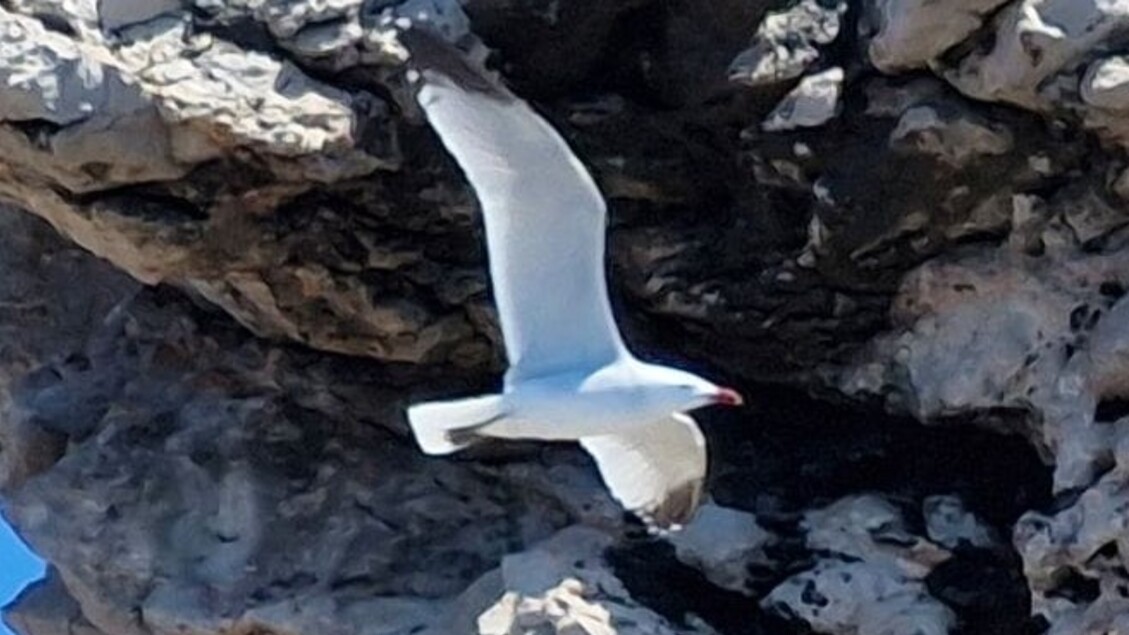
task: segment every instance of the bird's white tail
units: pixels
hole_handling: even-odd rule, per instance
[[[501,418],[503,414],[501,407],[502,399],[500,395],[483,396],[444,402],[430,402],[409,407],[407,413],[409,422],[418,444],[424,452],[430,455],[450,454],[466,447],[475,441],[477,430]]]

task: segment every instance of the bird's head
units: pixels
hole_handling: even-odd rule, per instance
[[[654,384],[661,384],[663,395],[669,397],[674,410],[679,411],[687,411],[712,405],[735,406],[742,406],[744,402],[743,397],[735,390],[714,384],[694,374],[667,367],[653,366],[648,369],[649,379]]]

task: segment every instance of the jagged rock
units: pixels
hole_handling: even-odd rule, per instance
[[[558,633],[565,632],[581,635],[614,635],[618,632],[611,625],[609,613],[598,605],[591,604],[583,598],[584,586],[577,580],[569,577],[557,587],[548,591],[540,598],[522,598],[514,593],[507,593],[500,602],[478,618],[478,630],[483,635],[521,635],[532,632]]]
[[[963,0],[947,2],[933,2],[929,0],[869,0],[866,4],[877,31],[870,40],[868,48],[869,60],[880,70],[889,74],[926,67],[945,52],[970,36],[980,28],[986,17],[1009,0]]]
[[[838,112],[844,74],[842,68],[834,68],[821,72],[806,76],[798,84],[777,106],[761,126],[765,131],[775,132],[821,126],[834,117]]]
[[[1091,634],[1114,632],[1123,625],[1123,616],[1127,607],[1126,594],[1129,590],[1129,577],[1125,573],[1127,546],[1122,528],[1129,519],[1125,516],[1127,475],[1124,462],[1129,444],[1122,440],[1119,447],[1118,467],[1078,496],[1073,504],[1053,514],[1028,513],[1016,525],[1014,542],[1023,559],[1024,571],[1031,588],[1033,610],[1055,625],[1050,632],[1059,635],[1068,633]],[[1124,440],[1125,422],[1116,424]]]
[[[1129,170],[1122,170],[1121,172],[1113,176],[1112,181],[1109,185],[1109,188],[1114,195],[1123,201],[1129,200]]]
[[[111,34],[125,27],[147,22],[165,14],[176,14],[181,8],[181,3],[175,0],[142,1],[138,0],[100,0],[97,4],[99,24],[104,33]]]
[[[1016,523],[1013,540],[1023,560],[1024,571],[1031,589],[1033,610],[1051,622],[1050,634],[1061,635],[1068,633],[1093,634],[1123,629],[1129,583],[1124,554],[1129,553],[1122,528],[1126,525],[1126,485],[1129,481],[1129,422],[1122,416],[1106,413],[1098,399],[1116,399],[1127,393],[1125,384],[1127,351],[1125,339],[1126,317],[1129,313],[1125,302],[1117,302],[1093,329],[1086,365],[1068,378],[1081,399],[1089,399],[1094,410],[1079,415],[1090,427],[1089,451],[1096,455],[1095,475],[1068,505],[1051,513],[1029,512]]]
[[[235,627],[302,632],[328,621],[361,632],[366,622],[399,620],[407,628],[441,619],[447,605],[440,597],[455,594],[486,569],[514,545],[546,537],[567,515],[532,489],[502,493],[489,477],[469,477],[468,466],[427,460],[387,430],[401,426],[393,386],[404,381],[358,361],[309,358],[308,354],[259,342],[219,316],[200,312],[181,299],[136,287],[90,256],[59,246],[58,239],[27,218],[6,219],[12,228],[27,227],[26,251],[8,253],[5,280],[34,280],[42,259],[81,279],[113,281],[89,289],[102,298],[78,312],[17,324],[30,353],[50,341],[34,378],[5,384],[4,431],[36,426],[71,440],[64,459],[57,452],[34,462],[3,445],[7,514],[26,532],[33,547],[52,562],[85,618],[105,633],[212,631]],[[79,399],[67,413],[90,412],[82,420],[59,419],[60,396]],[[396,570],[400,552],[419,553],[410,566]],[[70,332],[71,339],[51,340],[51,335]],[[118,609],[138,606],[136,616]],[[531,511],[523,522],[518,507]]]
[[[18,486],[32,476],[50,467],[64,450],[65,440],[38,421],[16,414],[22,405],[12,399],[19,385],[34,383],[37,376],[54,375],[50,368],[57,367],[63,372],[85,365],[81,358],[67,359],[71,354],[82,349],[117,303],[137,292],[140,285],[106,263],[93,258],[81,249],[63,244],[44,223],[10,208],[0,207],[0,235],[4,235],[4,249],[0,251],[0,352],[0,409],[5,423],[0,428],[0,491]],[[61,390],[43,404],[65,419],[84,419],[84,410],[97,407]],[[102,396],[96,393],[89,396],[99,400]]]
[[[950,633],[956,625],[955,616],[950,609],[928,594],[922,581],[935,566],[950,557],[947,551],[909,532],[901,515],[892,505],[875,496],[860,496],[841,500],[826,508],[809,512],[803,522],[809,548],[823,555],[813,568],[791,576],[761,601],[765,607],[783,616],[804,621],[813,630],[821,633],[871,635],[889,635],[908,632],[936,635]]]
[[[1088,104],[1095,107],[1113,110],[1129,110],[1129,60],[1122,56],[1099,59],[1090,65],[1082,79],[1081,90],[1081,98]]]
[[[804,0],[783,11],[771,13],[762,20],[749,48],[739,54],[729,65],[729,80],[753,87],[776,84],[798,78],[810,69],[820,58],[819,47],[829,44],[838,37],[842,15],[846,10],[846,3],[841,2],[829,7],[817,0]]]
[[[1119,525],[1126,359],[1127,224],[1120,41],[1125,19],[1121,4],[1028,0],[932,3],[804,3],[766,17],[770,2],[539,1],[443,0],[249,1],[13,0],[0,8],[0,195],[31,213],[0,213],[0,484],[6,512],[55,569],[7,612],[22,633],[456,633],[495,628],[788,634],[747,593],[829,632],[908,632],[911,626],[979,635],[1018,635],[1030,607],[1006,536],[1023,508],[1036,508],[1014,532],[1037,609],[1059,634],[1121,628],[1123,575],[1108,543]],[[406,401],[481,391],[497,383],[502,361],[473,194],[407,98],[395,21],[423,15],[494,68],[560,130],[610,199],[609,274],[617,313],[633,348],[744,384],[776,410],[703,417],[711,445],[711,489],[737,530],[711,521],[665,544],[634,537],[589,462],[573,448],[493,444],[447,461],[421,458],[408,437],[400,414]],[[932,424],[965,423],[1023,435],[1053,469],[1060,506],[1048,512],[1049,479],[1023,450],[964,425],[925,430],[882,409]],[[839,400],[834,411],[792,388]],[[790,98],[776,77],[803,77]],[[970,456],[944,462],[969,437]]]
[[[1088,66],[1081,80],[1080,91],[1081,99],[1088,107],[1083,110],[1087,127],[1096,130],[1099,135],[1124,146],[1129,143],[1129,74],[1129,60],[1121,56],[1100,58]]]
[[[878,340],[880,364],[863,363],[846,379],[845,390],[881,392],[893,401],[893,407],[906,408],[925,421],[977,412],[1033,412],[1035,427],[1025,430],[1054,460],[1057,491],[1088,485],[1109,461],[1112,449],[1109,428],[1094,421],[1098,401],[1122,390],[1118,368],[1123,309],[1118,290],[1124,288],[1122,255],[1086,256],[1070,253],[1069,238],[1056,238],[1050,219],[1036,223],[1043,248],[1049,250],[1057,239],[1059,260],[1052,266],[1012,253],[974,256],[962,262],[929,264],[907,278],[895,306],[895,319],[904,326],[900,332]]]
[[[677,558],[682,562],[703,572],[707,579],[719,587],[747,594],[751,593],[749,583],[749,569],[754,566],[771,567],[771,559],[765,554],[765,548],[773,544],[777,538],[758,524],[755,515],[710,503],[702,506],[693,520],[683,531],[675,533],[668,538],[674,546]]]
[[[904,109],[890,138],[890,144],[893,149],[930,155],[957,168],[964,168],[978,155],[1004,155],[1012,149],[1013,142],[1007,129],[994,128],[987,122],[960,112],[940,112],[934,107],[922,105]]]
[[[1046,110],[1069,98],[1067,93],[1077,89],[1077,72],[1106,45],[1116,39],[1129,24],[1129,8],[1115,2],[1076,2],[1072,0],[1016,0],[1004,8],[995,23],[991,49],[974,51],[960,61],[959,67],[946,74],[946,78],[963,92],[978,99],[1002,101],[1033,109]]]
[[[1122,523],[1107,516],[1125,479],[1120,470],[1109,472],[1125,446],[1125,428],[1102,413],[1102,402],[1125,394],[1125,308],[1121,255],[1087,256],[1073,251],[1080,234],[1054,239],[1054,234],[1070,227],[1068,219],[1059,230],[1053,229],[1054,217],[1033,222],[1048,251],[1054,243],[1055,272],[1027,269],[1033,263],[1024,256],[1002,254],[924,268],[909,278],[897,303],[897,319],[909,327],[888,351],[902,379],[895,382],[913,389],[901,394],[923,420],[993,410],[1002,413],[1032,411],[1038,426],[1026,432],[1054,458],[1056,490],[1085,489],[1074,505],[1050,517],[1032,512],[1016,525],[1015,542],[1024,558],[1025,573],[1032,586],[1033,609],[1051,621],[1055,633],[1096,633],[1109,627],[1122,601],[1115,590],[1125,583],[1116,569],[1093,559],[1096,553],[1114,539],[1109,529]],[[910,332],[928,336],[930,353],[917,346]],[[961,360],[954,367],[941,360]],[[871,366],[855,379],[877,369]]]
[[[104,635],[84,617],[80,606],[69,593],[65,585],[54,572],[49,572],[44,580],[34,583],[24,590],[11,608],[4,613],[3,619],[14,631],[26,635]]]
[[[999,540],[990,527],[965,508],[963,502],[957,497],[949,495],[937,495],[926,498],[923,503],[923,514],[928,538],[935,543],[950,550],[963,546],[967,546],[985,549],[996,548],[999,544]]]
[[[505,592],[497,602],[477,617],[477,628],[480,635],[524,635],[530,633],[573,635],[672,635],[679,632],[713,635],[714,631],[702,623],[687,630],[676,629],[664,619],[639,606],[630,597],[605,560],[602,554],[614,543],[608,535],[581,527],[569,527],[549,540],[525,552],[508,556],[502,560],[500,583]]]
[[[170,133],[161,123],[158,108],[143,95],[142,90],[119,69],[91,55],[89,51],[68,38],[47,30],[41,22],[0,9],[0,41],[8,53],[0,67],[0,77],[8,87],[0,98],[0,121],[9,124],[0,130],[0,147],[11,162],[35,171],[76,192],[110,188],[123,184],[172,179],[185,175],[191,166],[178,161]],[[183,142],[188,146],[208,145],[201,135],[185,129]],[[9,196],[20,200],[19,183],[7,178],[2,190]],[[113,154],[105,152],[106,147],[115,147]]]

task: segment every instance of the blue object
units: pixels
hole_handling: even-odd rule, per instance
[[[43,561],[33,554],[12,530],[10,526],[0,516],[0,606],[6,605],[29,583],[44,576],[45,567]],[[0,620],[0,635],[12,635],[12,631]]]

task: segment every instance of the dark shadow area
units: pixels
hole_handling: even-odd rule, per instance
[[[970,425],[924,426],[909,418],[892,416],[879,410],[820,401],[792,388],[762,385],[746,389],[749,406],[744,412],[706,411],[699,413],[711,450],[711,492],[718,504],[757,512],[759,522],[783,538],[770,555],[780,564],[772,571],[755,571],[752,598],[721,590],[675,559],[671,546],[659,540],[640,540],[612,554],[617,572],[634,597],[672,620],[682,620],[685,613],[696,613],[725,635],[807,633],[803,626],[787,625],[758,608],[757,600],[788,576],[811,565],[812,555],[804,546],[798,523],[804,511],[821,507],[845,496],[872,493],[889,497],[902,507],[910,530],[923,536],[922,502],[928,495],[957,495],[969,509],[996,529],[1006,545],[1013,524],[1024,511],[1050,506],[1051,471],[1022,438]],[[963,548],[925,580],[932,594],[956,612],[962,635],[1032,635],[1046,630],[1044,624],[1030,617],[1029,598],[1017,553]]]
[[[1007,529],[1027,510],[1044,508],[1051,503],[1051,470],[1023,438],[970,425],[924,426],[911,418],[891,416],[876,408],[859,408],[817,400],[796,389],[780,386],[760,386],[747,389],[749,406],[743,413],[721,411],[702,413],[715,463],[725,471],[715,474],[711,490],[721,504],[764,511],[765,498],[778,514],[800,512],[850,494],[873,492],[917,502],[929,495],[957,494],[969,509],[997,528]]]
[[[1129,416],[1129,400],[1118,398],[1108,398],[1100,401],[1097,406],[1094,415],[1095,422],[1102,423],[1113,423],[1124,417]]]
[[[660,539],[641,539],[610,552],[608,558],[618,576],[628,589],[633,597],[675,623],[685,623],[685,616],[689,613],[696,614],[724,635],[762,635],[809,634],[811,630],[791,624],[759,609],[756,598],[719,588],[711,583],[697,570],[678,562],[672,545]]]

